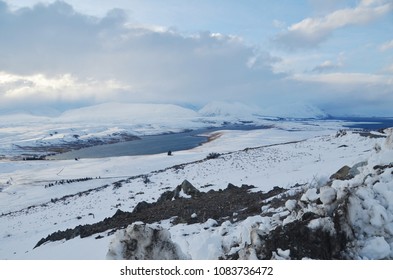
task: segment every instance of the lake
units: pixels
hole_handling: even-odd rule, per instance
[[[131,141],[95,146],[72,151],[48,157],[48,159],[60,160],[80,158],[98,158],[122,156],[129,156],[165,153],[169,151],[176,152],[176,151],[192,149],[208,141],[208,137],[199,135],[209,133],[220,130],[242,130],[265,129],[271,126],[258,126],[247,124],[239,125],[227,125],[219,127],[201,129],[178,133],[166,134],[147,136],[142,136],[140,140]],[[393,119],[389,118],[340,118],[339,120],[350,122],[350,124],[343,124],[344,127],[372,130],[389,127],[393,127]]]
[[[72,151],[47,157],[49,159],[60,160],[80,158],[98,158],[122,156],[146,155],[153,154],[166,153],[169,151],[174,152],[182,150],[186,150],[194,148],[208,141],[208,137],[200,135],[224,129],[227,130],[242,130],[265,129],[269,127],[265,126],[242,125],[229,125],[221,127],[200,129],[185,132],[177,133],[143,136],[138,140],[95,146]]]
[[[393,118],[379,118],[373,117],[369,118],[355,117],[349,117],[345,118],[340,118],[340,120],[350,122],[350,124],[344,124],[345,127],[352,128],[356,128],[370,130],[376,130],[391,127],[393,127]]]

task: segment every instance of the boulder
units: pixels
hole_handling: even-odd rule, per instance
[[[172,260],[187,259],[186,255],[181,250],[179,246],[172,241],[169,231],[159,226],[152,226],[141,223],[133,223],[125,229],[118,231],[113,239],[110,243],[108,252],[107,253],[107,259],[116,260]]]
[[[348,180],[353,178],[354,177],[350,175],[350,172],[351,168],[349,166],[345,165],[337,171],[337,172],[330,176],[330,179],[333,180]]]
[[[200,194],[200,191],[193,186],[189,181],[185,180],[181,183],[183,184],[178,185],[174,191],[174,198],[176,198],[180,197],[182,193],[188,196],[194,197]]]

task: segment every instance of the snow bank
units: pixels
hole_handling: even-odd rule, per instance
[[[364,247],[359,251],[360,256],[366,259],[383,259],[387,257],[388,257],[391,252],[391,249],[389,245],[384,238],[385,237],[372,237],[366,241]]]

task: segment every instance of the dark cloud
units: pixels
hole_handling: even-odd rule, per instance
[[[63,2],[56,2],[48,5],[37,5],[32,8],[24,8],[11,13],[2,2],[3,12],[1,19],[4,23],[0,29],[0,37],[4,38],[5,43],[0,45],[0,51],[6,55],[0,57],[1,71],[18,75],[32,75],[40,73],[52,78],[60,75],[69,74],[74,76],[78,82],[85,83],[92,79],[101,81],[114,80],[127,86],[127,90],[117,90],[112,97],[133,101],[192,102],[202,103],[213,95],[217,99],[239,99],[250,100],[263,93],[272,81],[280,79],[282,75],[273,74],[271,65],[276,60],[267,53],[245,45],[239,38],[206,32],[202,32],[191,36],[184,36],[172,30],[158,31],[136,26],[127,26],[126,15],[123,10],[112,10],[103,18],[95,18],[78,13],[69,5]]]
[[[0,110],[12,108],[35,107],[52,107],[62,110],[72,107],[109,101],[128,102],[148,102],[203,105],[213,100],[236,101],[258,105],[264,107],[286,102],[309,101],[321,106],[344,96],[350,101],[355,92],[337,87],[331,91],[325,86],[337,82],[293,78],[288,73],[276,74],[272,67],[279,59],[260,49],[246,44],[238,37],[207,32],[185,36],[174,30],[162,28],[158,29],[131,25],[124,10],[112,10],[102,18],[88,16],[75,11],[73,7],[63,2],[59,2],[11,11],[5,3],[0,0],[0,77]],[[320,74],[334,67],[328,64],[315,67],[314,73]],[[368,99],[364,96],[358,96],[359,103]],[[382,82],[382,88],[390,87],[386,82]]]

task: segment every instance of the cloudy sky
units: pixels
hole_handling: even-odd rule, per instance
[[[277,1],[265,0],[94,0],[37,1],[33,0],[0,0],[0,112],[45,108],[61,110],[105,102],[138,102],[169,103],[199,107],[211,101],[234,101],[266,107],[295,102],[311,103],[334,115],[393,116],[393,0],[281,0]]]

